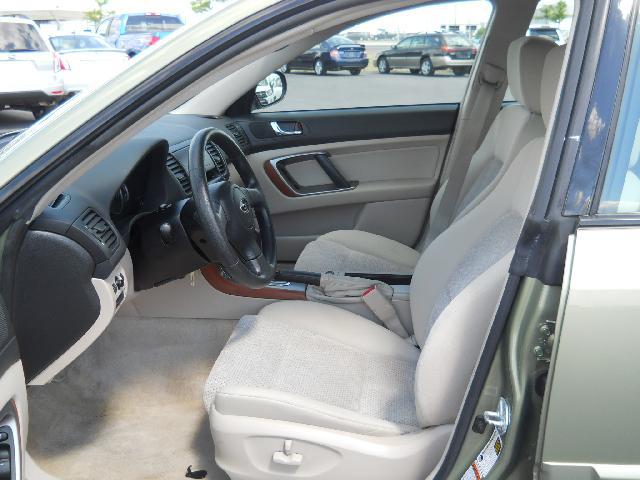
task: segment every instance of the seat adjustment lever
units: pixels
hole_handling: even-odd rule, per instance
[[[301,466],[303,459],[303,455],[299,453],[293,453],[292,448],[293,440],[284,440],[283,451],[277,451],[273,453],[272,459],[274,463],[282,465],[291,466]]]

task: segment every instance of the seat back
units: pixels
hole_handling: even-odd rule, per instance
[[[534,193],[542,161],[544,131],[521,148],[491,191],[431,243],[422,255],[416,267],[411,286],[411,306],[414,334],[422,349],[416,372],[415,389],[418,419],[422,427],[452,423],[455,419],[505,283],[511,259]],[[543,74],[547,81],[541,100],[535,101],[522,93],[517,93],[539,112],[543,104],[544,124],[548,123],[564,54],[564,47],[556,47],[547,56],[536,78],[542,82]]]
[[[553,41],[542,37],[522,37],[510,43],[507,61],[507,76],[511,91],[517,103],[506,106],[496,116],[481,145],[471,159],[467,174],[454,211],[454,221],[464,215],[482,200],[496,185],[518,153],[527,143],[543,135],[545,131],[541,116],[540,90],[542,79],[542,69],[546,54],[556,45]],[[431,218],[434,218],[441,206],[442,197],[448,182],[444,181],[431,204]],[[423,244],[421,251],[427,246]]]

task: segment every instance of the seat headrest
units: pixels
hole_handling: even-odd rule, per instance
[[[549,125],[551,114],[554,104],[555,97],[565,54],[565,45],[553,48],[547,55],[544,63],[541,90],[541,114],[546,128]]]
[[[541,86],[544,63],[547,53],[557,45],[548,38],[540,37],[522,37],[513,41],[509,46],[507,60],[507,75],[510,89],[515,99],[532,113],[541,113]]]

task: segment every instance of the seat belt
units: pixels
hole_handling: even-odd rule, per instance
[[[465,132],[465,140],[460,139],[460,152],[448,175],[443,194],[438,210],[430,222],[425,244],[429,244],[453,222],[460,195],[462,191],[472,158],[480,144],[479,140],[485,136],[489,124],[488,120],[490,112],[495,103],[496,94],[501,88],[506,75],[503,69],[485,62],[480,78],[480,88],[470,114],[465,120],[464,130],[468,121],[479,121],[484,120],[484,127],[478,130],[476,141],[469,141]]]
[[[391,300],[384,295],[375,284],[362,293],[362,299],[363,301],[377,318],[391,331],[403,338],[411,337],[402,324],[396,312]]]
[[[350,304],[363,302],[375,316],[381,321],[384,326],[402,338],[410,338],[409,334],[403,325],[393,305],[393,299],[394,291],[393,287],[380,281],[372,280],[363,278],[346,276],[341,274],[322,273],[319,286],[307,285],[306,296],[308,300],[336,304]]]

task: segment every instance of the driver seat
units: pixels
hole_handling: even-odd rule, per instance
[[[536,186],[542,158],[544,134],[523,147],[492,192],[430,244],[418,261],[411,285],[411,307],[416,346],[383,327],[353,313],[331,305],[300,301],[278,302],[265,307],[257,316],[243,316],[216,362],[205,385],[204,400],[209,416],[216,452],[216,461],[233,479],[310,478],[316,479],[357,478],[377,479],[400,478],[425,478],[436,466],[445,449],[506,280],[513,253]],[[541,100],[544,123],[548,125],[565,48],[556,46],[545,60]]]

